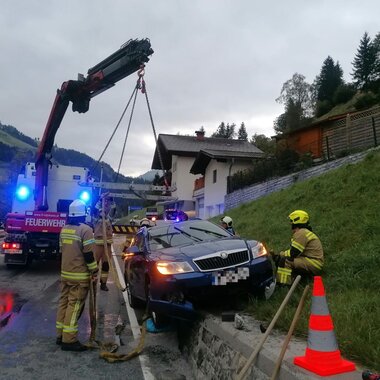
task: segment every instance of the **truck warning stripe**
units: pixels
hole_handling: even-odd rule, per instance
[[[113,233],[118,234],[134,234],[138,232],[139,227],[135,226],[127,225],[112,225]]]

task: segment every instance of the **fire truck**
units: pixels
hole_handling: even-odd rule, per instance
[[[144,67],[153,51],[149,39],[141,40],[130,40],[114,53],[95,66],[89,69],[87,75],[78,74],[78,79],[64,82],[57,92],[42,138],[38,147],[35,162],[27,162],[18,177],[11,212],[7,214],[5,224],[6,235],[2,247],[5,262],[8,267],[15,265],[28,265],[35,259],[43,259],[56,258],[60,256],[59,241],[59,234],[62,227],[66,222],[69,204],[75,199],[81,199],[91,206],[93,185],[89,180],[89,172],[87,168],[66,166],[53,164],[51,159],[55,136],[68,107],[71,101],[73,112],[84,113],[88,111],[91,99],[97,95],[113,86],[120,80]]]

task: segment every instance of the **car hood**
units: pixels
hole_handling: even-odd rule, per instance
[[[216,240],[188,245],[179,247],[175,247],[166,249],[160,251],[160,259],[173,259],[174,257],[179,258],[179,256],[185,256],[188,258],[192,259],[217,252],[238,249],[244,250],[248,248],[245,240],[236,238]]]

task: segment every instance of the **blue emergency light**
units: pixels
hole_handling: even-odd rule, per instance
[[[24,201],[28,199],[31,193],[30,188],[25,185],[20,185],[16,190],[16,194],[15,192],[16,198],[20,201]]]
[[[91,196],[89,192],[87,191],[82,191],[79,196],[79,199],[86,203],[91,199]]]

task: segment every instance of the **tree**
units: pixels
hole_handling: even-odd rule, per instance
[[[223,122],[222,121],[217,130],[217,131],[212,134],[212,137],[224,138],[229,139],[233,139],[236,134],[235,129],[236,126],[233,122],[230,126],[229,122],[227,125]]]
[[[277,134],[282,134],[280,133],[286,132],[286,113],[283,113],[276,118],[274,122],[274,129]]]
[[[289,105],[290,102],[302,111],[302,116],[306,117],[311,116],[313,112],[312,97],[312,86],[305,81],[305,77],[301,74],[295,73],[292,78],[284,83],[281,92],[280,96],[275,100],[282,104]]]
[[[255,133],[251,138],[250,143],[254,145],[265,153],[269,155],[273,155],[275,153],[276,145],[275,141],[269,137],[266,136],[262,134],[259,134]]]
[[[363,90],[367,90],[370,86],[371,82],[376,79],[376,46],[372,43],[370,38],[367,32],[365,32],[361,40],[354,59],[352,63],[353,67],[353,73],[351,73],[352,76],[358,89]]]
[[[332,103],[334,94],[337,88],[344,83],[343,78],[343,71],[338,62],[335,64],[333,59],[329,55],[323,63],[320,74],[316,79],[316,84],[317,100],[320,101],[328,100]]]
[[[285,112],[276,119],[274,123],[274,128],[277,133],[284,133],[289,131],[298,129],[302,127],[304,123],[302,122],[304,118],[302,114],[303,112],[301,107],[299,104],[295,104],[293,100],[290,98],[285,106]]]
[[[281,132],[297,129],[305,125],[305,123],[313,114],[313,87],[305,81],[305,77],[301,74],[295,73],[292,78],[284,83],[280,95],[276,100],[276,101],[285,105],[285,113],[275,120],[275,130]]]
[[[242,122],[238,131],[238,140],[241,140],[248,141],[248,136],[244,122]]]
[[[374,79],[377,83],[376,89],[379,94],[380,92],[380,31],[375,37],[373,41],[373,45],[375,52],[375,62],[374,75]]]

